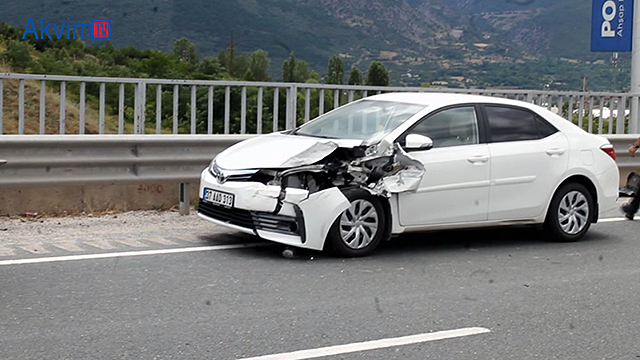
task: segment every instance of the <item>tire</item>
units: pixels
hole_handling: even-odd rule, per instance
[[[572,242],[581,239],[589,229],[594,215],[595,208],[593,198],[590,192],[582,185],[578,183],[569,183],[561,187],[554,196],[549,207],[544,225],[545,231],[553,240],[563,242]]]
[[[344,211],[335,221],[329,231],[327,241],[334,253],[344,257],[356,257],[365,256],[373,252],[380,242],[385,232],[386,220],[383,207],[379,199],[363,189],[348,189],[343,191],[345,195],[351,203],[350,208]]]

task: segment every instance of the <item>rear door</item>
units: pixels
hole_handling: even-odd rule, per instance
[[[487,122],[489,141],[489,152],[491,156],[491,183],[489,194],[488,220],[526,220],[534,218],[542,214],[559,181],[567,169],[569,152],[567,139],[562,133],[537,114],[525,108],[497,105],[484,105],[483,110]]]

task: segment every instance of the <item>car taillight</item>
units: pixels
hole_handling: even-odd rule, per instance
[[[605,144],[600,147],[602,150],[614,160],[616,160],[616,154],[612,144]]]

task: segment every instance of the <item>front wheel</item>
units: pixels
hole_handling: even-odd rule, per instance
[[[582,185],[578,183],[570,183],[563,186],[557,191],[552,200],[548,211],[545,223],[545,230],[554,240],[558,241],[567,242],[576,241],[583,237],[591,225],[592,213],[595,209],[594,202],[591,193]]]
[[[385,218],[384,209],[379,199],[362,189],[346,189],[344,194],[350,202],[350,207],[343,212],[334,222],[328,234],[328,242],[334,252],[340,256],[349,257],[355,257],[368,255],[377,247],[383,237],[385,226]]]

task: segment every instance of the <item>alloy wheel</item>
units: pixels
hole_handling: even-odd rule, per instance
[[[589,221],[589,202],[582,192],[573,190],[567,193],[560,202],[557,215],[558,217],[558,223],[564,233],[571,235],[576,234],[583,230]]]
[[[340,235],[345,245],[352,249],[361,249],[369,245],[376,235],[379,227],[379,218],[375,206],[369,201],[362,199],[357,199],[352,202],[350,207],[342,213],[340,220]]]

